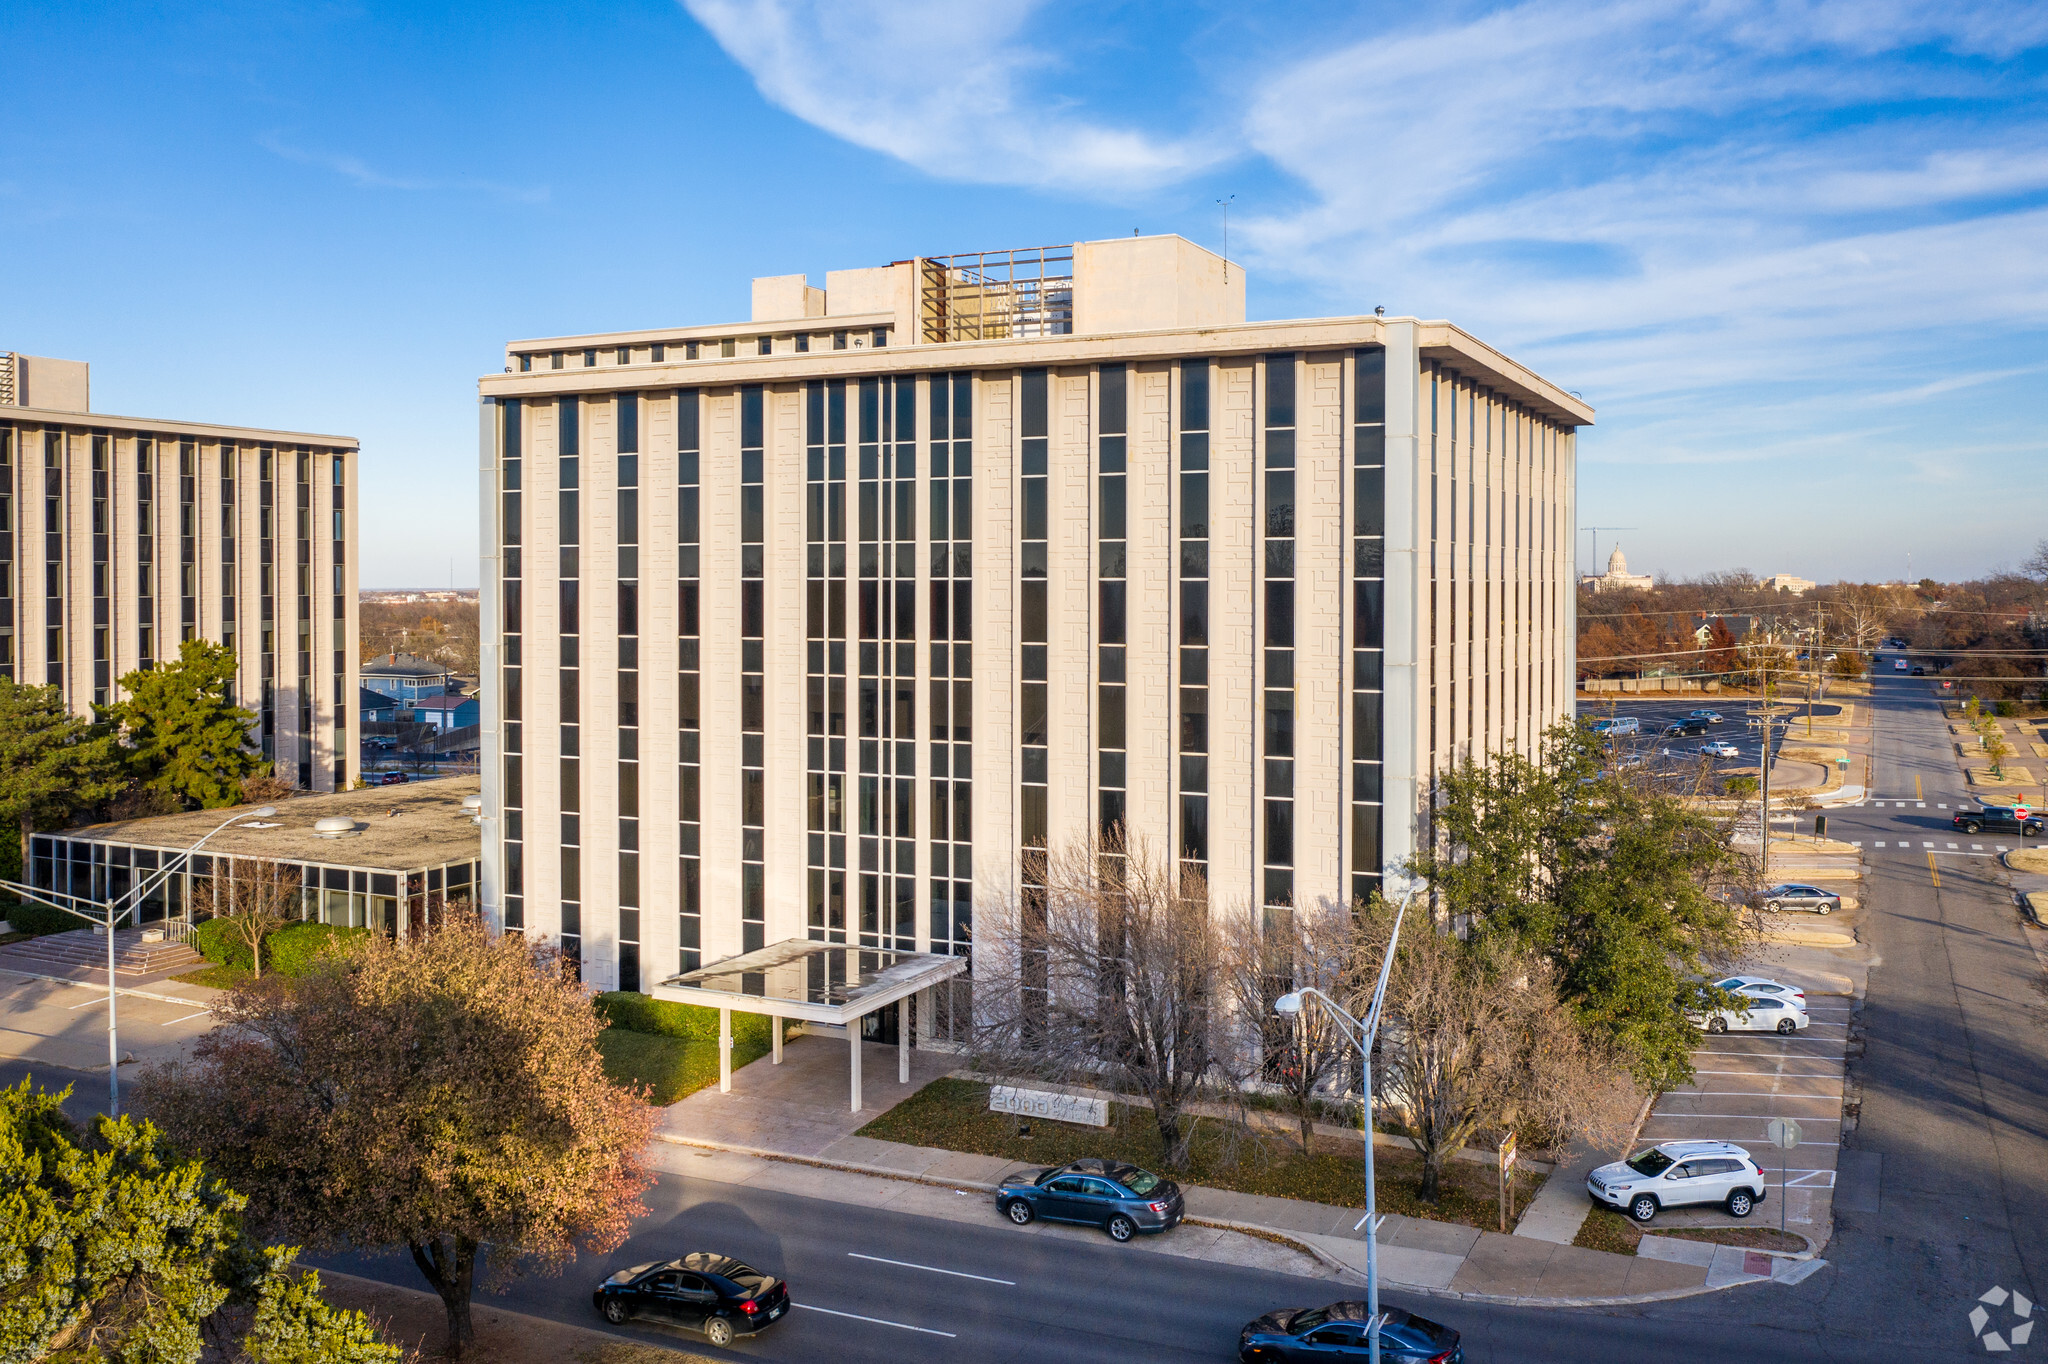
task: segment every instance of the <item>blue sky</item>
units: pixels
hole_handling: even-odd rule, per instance
[[[1367,311],[1449,318],[1595,403],[1601,421],[1580,439],[1581,525],[1617,525],[1633,569],[1682,575],[1734,567],[1842,578],[1972,575],[2027,558],[2048,515],[2048,4],[1848,3],[1209,4],[636,0],[611,6],[282,4],[62,5],[16,0],[6,21],[8,138],[0,139],[0,348],[91,360],[97,409],[355,434],[365,445],[363,584],[475,583],[474,383],[508,338],[742,318],[751,276],[877,264],[901,257],[1169,230],[1220,246],[1219,197],[1234,193],[1230,253],[1247,266],[1255,318]]]

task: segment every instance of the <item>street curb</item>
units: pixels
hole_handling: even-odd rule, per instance
[[[1474,1293],[1384,1280],[1399,1291],[1485,1304],[1530,1307],[1594,1307],[1645,1304],[1725,1291],[1752,1283],[1771,1283],[1771,1279],[1755,1279],[1720,1285],[1703,1285],[1648,1294],[1598,1298],[1538,1298]],[[966,1192],[969,1188],[993,1194],[999,1186],[971,1180],[945,1180],[904,1171],[852,1162],[837,1162],[738,1145],[657,1133],[655,1139],[672,1145],[746,1155],[752,1157]],[[1354,1285],[1366,1282],[1357,1270],[1316,1247],[1270,1228],[1188,1216],[1182,1220],[1186,1224],[1250,1235],[1296,1249],[1337,1272],[1341,1279]],[[1646,1119],[1652,1096],[1637,1123],[1637,1132]]]
[[[0,967],[0,975],[105,991],[106,987],[93,982]],[[188,996],[175,996],[129,987],[115,987],[118,994],[164,1002],[210,1007],[213,1001],[209,999],[199,999]]]

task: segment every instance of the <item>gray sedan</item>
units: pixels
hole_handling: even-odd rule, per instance
[[[1809,911],[1824,915],[1841,908],[1841,899],[1839,895],[1811,885],[1794,883],[1776,885],[1763,893],[1764,909],[1774,912],[1785,910]]]

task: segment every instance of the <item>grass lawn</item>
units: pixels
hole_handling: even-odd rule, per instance
[[[685,1039],[608,1027],[598,1034],[597,1043],[608,1078],[617,1084],[650,1088],[650,1101],[659,1106],[671,1104],[718,1080],[718,1045],[715,1039]],[[768,1053],[769,1048],[765,1038],[755,1046],[735,1037],[732,1066],[736,1070]]]
[[[230,989],[248,979],[250,973],[240,968],[223,965],[210,965],[200,969],[174,976],[175,981],[223,990]]]
[[[1753,1249],[1798,1253],[1809,1248],[1803,1237],[1763,1225],[1698,1228],[1666,1228],[1655,1225],[1641,1226],[1623,1214],[1608,1209],[1595,1207],[1590,1212],[1573,1244],[1578,1247],[1631,1255],[1637,1254],[1640,1240],[1644,1234]]]
[[[1160,1143],[1149,1110],[1111,1103],[1111,1126],[1099,1129],[1039,1120],[1031,1124],[1032,1136],[1018,1137],[1013,1117],[988,1111],[988,1085],[944,1077],[860,1129],[860,1136],[992,1156],[1049,1166],[1088,1156],[1113,1157],[1163,1172]],[[1270,1135],[1232,1139],[1222,1121],[1204,1118],[1197,1121],[1189,1169],[1173,1173],[1182,1181],[1215,1188],[1358,1208],[1365,1203],[1360,1141],[1318,1137],[1314,1153],[1303,1153],[1295,1141]],[[1432,1208],[1417,1197],[1421,1167],[1418,1154],[1380,1146],[1375,1153],[1379,1210],[1497,1230],[1497,1178],[1493,1166],[1458,1160],[1446,1162],[1440,1202]],[[1544,1176],[1524,1170],[1516,1175],[1516,1207],[1525,1208]]]

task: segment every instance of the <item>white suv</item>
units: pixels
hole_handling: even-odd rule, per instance
[[[1744,1148],[1721,1140],[1666,1141],[1626,1160],[1596,1168],[1588,1178],[1588,1191],[1595,1202],[1621,1210],[1640,1223],[1649,1223],[1661,1207],[1720,1203],[1731,1216],[1742,1218],[1767,1197],[1763,1172]]]

